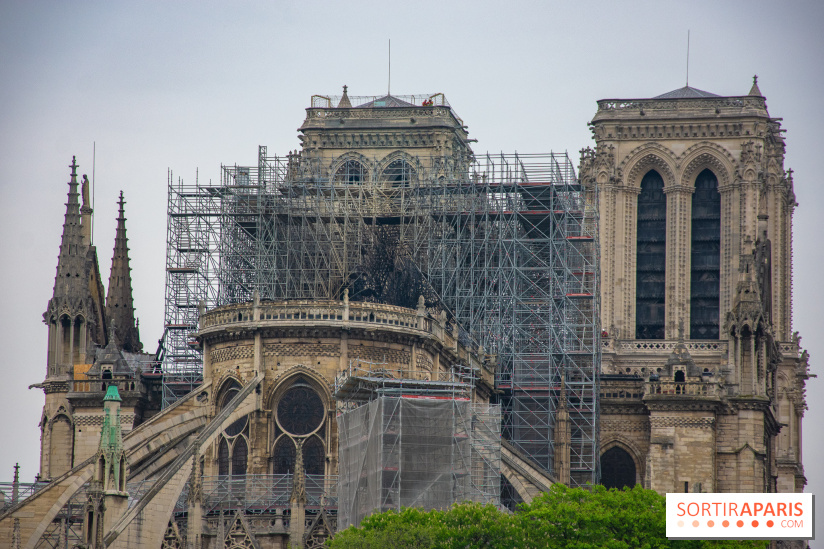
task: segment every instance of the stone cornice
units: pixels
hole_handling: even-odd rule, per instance
[[[764,97],[752,96],[739,96],[737,97],[687,98],[677,99],[605,99],[597,101],[598,111],[593,119],[593,123],[606,120],[656,121],[661,118],[698,118],[725,119],[747,117],[769,118]]]

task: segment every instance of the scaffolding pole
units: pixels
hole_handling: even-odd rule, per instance
[[[568,440],[569,456],[561,456],[573,485],[598,482],[598,373],[600,361],[597,218],[595,190],[581,188],[567,154],[504,154],[476,159],[464,152],[449,156],[414,156],[398,150],[383,158],[370,158],[351,151],[325,164],[317,156],[294,152],[285,158],[269,157],[262,146],[257,167],[225,167],[218,187],[196,186],[196,200],[185,200],[186,190],[170,191],[169,268],[186,257],[174,244],[190,230],[194,241],[205,241],[203,256],[194,258],[203,270],[174,276],[167,270],[167,324],[183,323],[182,333],[189,335],[197,317],[184,315],[203,298],[208,307],[251,300],[256,289],[263,299],[341,299],[347,291],[351,300],[374,300],[374,287],[367,285],[369,250],[388,240],[397,244],[397,260],[412,263],[441,307],[458,321],[460,340],[473,341],[498,358],[497,386],[502,392],[504,436],[541,466],[555,475],[560,471],[555,449],[558,440]],[[555,418],[564,386],[570,427],[566,433],[556,432]],[[193,351],[182,356],[192,375],[186,380],[194,380],[202,359]],[[172,218],[182,212],[191,212],[192,225],[172,226]],[[164,373],[172,373],[179,363],[164,360]],[[187,337],[180,337],[175,344],[187,349]],[[167,339],[177,333],[167,327]]]

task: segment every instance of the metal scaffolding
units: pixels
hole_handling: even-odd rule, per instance
[[[338,515],[340,528],[359,524],[362,519],[372,513],[389,510],[399,511],[404,507],[421,507],[425,509],[444,509],[456,502],[469,501],[498,504],[500,495],[500,406],[481,403],[473,403],[464,398],[438,397],[423,397],[416,395],[378,396],[366,405],[338,414],[339,440],[339,454]]]
[[[272,195],[266,190],[276,188],[285,175],[277,159],[266,159],[266,147],[259,147],[261,162],[258,167],[223,166],[221,184],[185,184],[181,178],[175,181],[172,172],[168,173],[168,211],[164,333],[158,355],[163,373],[162,392],[164,409],[194,389],[202,380],[202,354],[192,335],[197,331],[200,306],[211,308],[221,304],[252,300],[253,289],[261,285],[274,270],[266,253],[273,235],[265,230],[273,224],[264,218],[271,210]]]
[[[198,186],[192,191],[170,184],[169,269],[180,268],[180,260],[192,259],[201,270],[179,274],[167,271],[167,346],[182,354],[183,363],[164,359],[164,372],[198,372],[200,356],[188,347],[188,335],[196,323],[197,304],[202,298],[209,307],[250,300],[257,289],[262,299],[341,299],[346,290],[352,300],[376,298],[375,262],[369,251],[389,247],[396,268],[402,264],[406,279],[382,281],[381,292],[393,296],[394,304],[411,307],[423,292],[458,321],[461,334],[498,357],[497,387],[503,391],[503,435],[545,469],[557,474],[555,447],[559,440],[568,441],[570,481],[576,485],[598,480],[598,369],[600,361],[597,220],[595,189],[581,189],[567,154],[485,156],[479,160],[459,151],[450,156],[414,156],[398,151],[380,159],[349,152],[325,165],[316,154],[294,153],[285,158],[269,157],[262,146],[257,167],[224,167],[220,186]],[[554,422],[564,386],[569,420],[568,433],[556,433]],[[174,347],[168,342],[178,324],[186,326]],[[199,243],[191,259],[180,240]]]

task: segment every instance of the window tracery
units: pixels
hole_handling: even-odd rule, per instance
[[[362,163],[356,160],[346,160],[336,170],[334,178],[335,182],[339,183],[352,184],[363,183],[366,179],[366,173]]]
[[[248,457],[249,416],[243,416],[228,426],[218,438],[217,462],[219,475],[243,476],[247,473]],[[223,390],[219,400],[219,409],[224,409],[239,392],[242,386],[236,381],[232,380]]]
[[[638,197],[636,254],[637,261],[636,276],[636,339],[665,339],[665,281],[666,249],[666,196],[664,192],[664,180],[656,170],[650,170],[641,180],[641,191]]]
[[[416,170],[405,160],[395,160],[388,165],[383,171],[382,178],[393,187],[410,187],[417,176]]]
[[[325,426],[326,410],[321,396],[308,382],[299,377],[279,398],[275,407],[275,424],[274,443],[271,456],[273,474],[290,474],[294,472],[298,439],[302,441],[302,452],[305,474],[325,475],[326,457]]]
[[[696,178],[691,210],[692,229],[691,234],[690,339],[719,339],[720,253],[720,197],[717,178],[711,170],[705,169]]]

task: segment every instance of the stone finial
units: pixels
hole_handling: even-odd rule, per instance
[[[349,301],[349,290],[348,288],[344,288],[343,297],[343,302],[348,305]]]
[[[336,108],[352,108],[352,106],[347,93],[348,86],[344,85],[343,88],[343,95]]]
[[[259,291],[256,287],[253,293],[253,304],[255,307],[259,307],[260,303],[260,293]]]
[[[289,503],[297,504],[301,504],[305,505],[307,499],[306,495],[305,474],[302,450],[304,440],[300,439],[295,440],[296,450],[296,455],[295,466],[293,477],[293,488]]]
[[[423,295],[420,295],[417,302],[417,307],[418,311],[423,311],[425,308],[425,299]]]
[[[756,74],[753,77],[753,84],[750,90],[748,95],[750,96],[754,96],[763,97],[763,96],[758,86],[757,81],[758,78]]]

